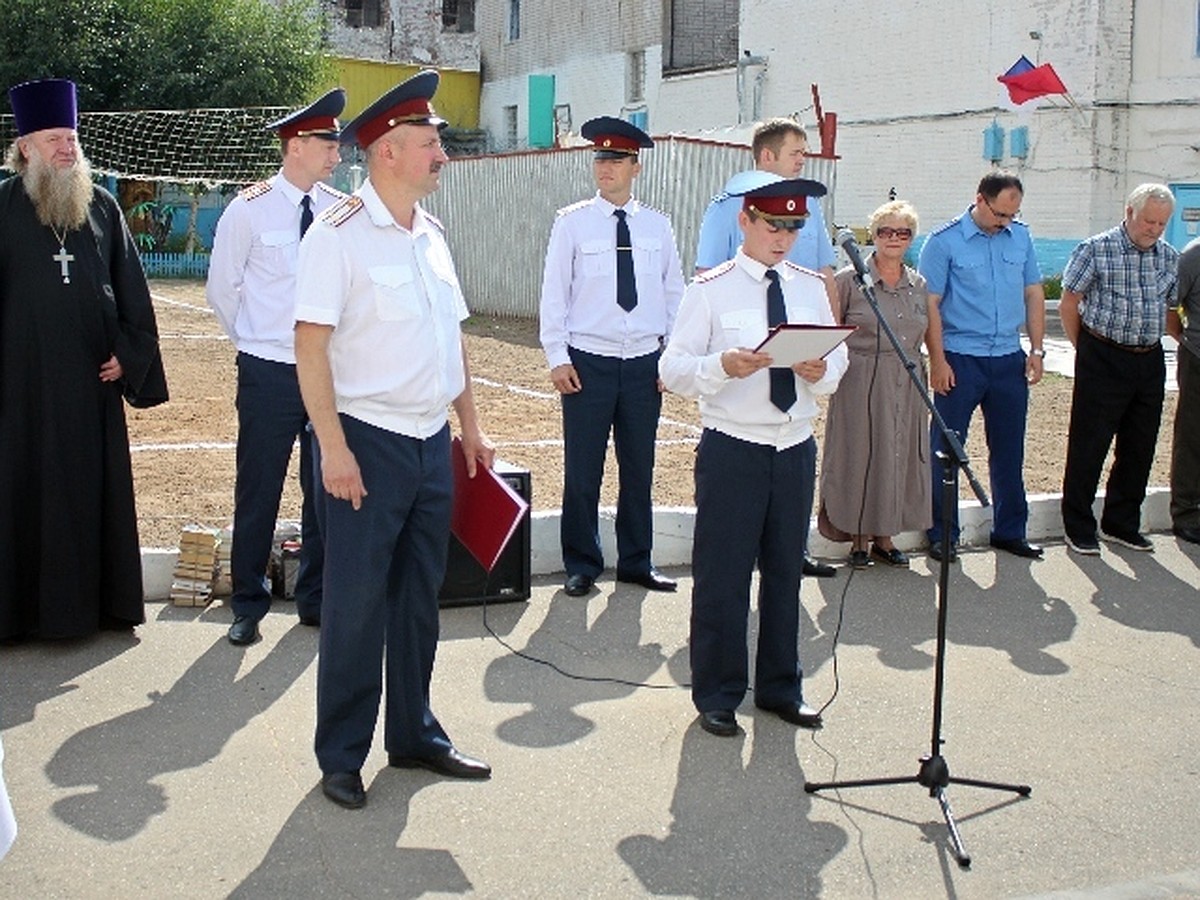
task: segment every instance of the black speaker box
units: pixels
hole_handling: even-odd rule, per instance
[[[485,570],[455,536],[451,535],[446,575],[439,594],[439,606],[454,606],[498,602],[527,600],[531,595],[530,559],[531,555],[531,533],[530,514],[527,512],[490,573]],[[492,469],[527,502],[531,502],[531,477],[529,471],[496,459]]]

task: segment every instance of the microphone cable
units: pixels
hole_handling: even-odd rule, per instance
[[[882,349],[882,331],[877,322],[875,351],[866,393],[867,459],[863,470],[861,495],[855,533],[851,535],[851,548],[856,535],[862,535],[862,530],[870,471],[873,460],[873,429],[874,411],[872,402],[877,381]],[[849,573],[840,593],[834,630],[831,643],[830,656],[834,684],[832,693],[817,712],[822,715],[833,705],[840,692],[840,679],[838,649],[845,617],[846,604],[856,570],[851,565]],[[863,290],[864,302],[871,308]],[[878,315],[884,315],[881,308]],[[825,503],[822,496],[821,507]]]
[[[595,676],[571,672],[554,662],[517,648],[496,632],[488,620],[488,602],[485,597],[482,604],[482,624],[489,635],[512,655],[521,659],[543,666],[568,679],[587,683],[610,684],[627,687],[657,690],[686,690],[691,688],[691,682],[665,684],[631,680],[613,676]]]

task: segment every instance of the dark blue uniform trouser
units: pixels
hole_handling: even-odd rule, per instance
[[[1161,344],[1148,352],[1134,352],[1104,343],[1082,328],[1077,340],[1074,382],[1063,487],[1062,512],[1065,533],[1073,538],[1095,539],[1097,523],[1092,509],[1105,459],[1115,436],[1114,462],[1108,478],[1100,526],[1106,533],[1139,533],[1142,506],[1155,451],[1165,393],[1165,361]]]
[[[982,409],[988,453],[989,480],[994,510],[991,537],[1000,540],[1025,539],[1028,509],[1023,476],[1023,461],[1029,387],[1025,373],[1026,356],[1022,350],[1011,354],[995,357],[977,356],[947,352],[946,358],[955,374],[955,385],[947,395],[934,394],[935,406],[949,427],[965,445],[972,415],[977,407]],[[931,461],[934,489],[932,499],[933,525],[927,533],[931,545],[940,544],[942,531],[942,488],[944,472],[942,461],[935,454],[946,449],[936,423],[931,423]],[[954,519],[951,525],[951,540],[956,543],[959,539],[958,496],[954,500]]]
[[[425,440],[402,436],[342,414],[342,426],[368,493],[357,512],[349,502],[322,493],[322,523],[326,549],[325,592],[317,676],[317,720],[314,750],[323,773],[360,771],[370,748],[383,689],[386,682],[385,746],[390,755],[433,756],[444,754],[452,744],[429,708],[429,689],[439,633],[438,594],[446,569],[453,493],[449,426]]]
[[[1177,376],[1178,390],[1173,431],[1170,483],[1171,490],[1170,511],[1173,527],[1200,529],[1200,357],[1181,345],[1177,352]]]
[[[632,359],[605,357],[568,348],[583,389],[579,393],[562,395],[564,450],[564,481],[561,527],[561,541],[566,574],[597,577],[604,567],[598,528],[598,509],[609,435],[611,430],[619,472],[616,526],[618,574],[641,575],[650,570],[653,533],[652,488],[656,435],[662,400],[658,387],[658,351]]]
[[[231,570],[233,590],[231,604],[234,614],[260,619],[267,613],[272,599],[264,581],[272,545],[283,487],[293,447],[298,435],[300,440],[300,481],[303,497],[301,528],[302,547],[295,591],[296,612],[303,617],[321,615],[323,546],[314,508],[312,442],[306,411],[300,394],[295,365],[265,360],[245,353],[238,353],[237,407],[239,428],[236,456],[235,506]]]
[[[747,629],[751,575],[756,562],[759,570],[759,622],[754,691],[756,705],[771,707],[803,701],[798,650],[800,587],[814,492],[816,442],[814,438],[782,451],[706,429],[699,443],[695,465],[696,513],[693,549],[693,585],[690,646],[693,703],[700,712],[738,708],[748,688]]]

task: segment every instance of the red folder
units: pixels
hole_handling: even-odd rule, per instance
[[[451,450],[454,479],[454,490],[451,529],[454,535],[487,572],[491,572],[530,506],[505,480],[490,469],[477,465],[475,478],[469,478],[460,438],[454,437]]]

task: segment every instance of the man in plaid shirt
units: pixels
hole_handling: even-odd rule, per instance
[[[1167,309],[1175,305],[1179,252],[1161,239],[1174,209],[1174,197],[1164,184],[1140,184],[1129,195],[1122,224],[1084,240],[1072,253],[1064,275],[1060,313],[1064,330],[1076,348],[1075,375],[1061,509],[1067,545],[1078,554],[1099,555],[1099,538],[1139,551],[1153,551],[1153,544],[1140,531],[1141,510],[1155,450],[1165,391],[1165,361],[1161,342]],[[1099,529],[1092,509],[1103,464],[1115,436],[1115,460],[1109,475]]]

